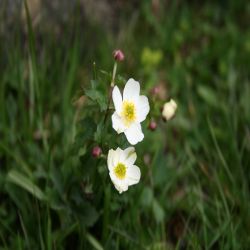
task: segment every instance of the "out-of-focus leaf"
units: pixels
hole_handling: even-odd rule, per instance
[[[7,176],[7,180],[21,187],[32,194],[33,195],[40,200],[45,200],[46,198],[46,197],[39,187],[35,185],[32,181],[22,174],[15,170],[11,170],[8,174]]]
[[[96,125],[92,119],[88,117],[79,122],[78,127],[79,132],[76,134],[75,138],[75,142],[72,144],[70,153],[74,155],[78,153],[80,148],[82,148],[86,143],[86,142],[94,137],[94,134],[96,130]]]
[[[98,84],[99,83],[95,80],[91,80],[91,85],[92,89],[95,89]]]
[[[151,50],[151,49],[146,47],[146,48],[143,49],[141,57],[141,61],[146,67],[153,68],[158,65],[161,61],[163,57],[162,51],[160,50]]]
[[[80,157],[80,162],[82,163],[81,170],[83,171],[84,175],[83,177],[85,178],[89,176],[96,170],[98,169],[95,168],[96,164],[96,159],[93,158],[89,149],[85,154]]]
[[[78,204],[77,209],[74,211],[78,214],[77,218],[78,216],[79,223],[80,223],[84,226],[88,227],[93,226],[97,219],[98,219],[99,215],[97,211],[89,202],[84,201],[80,204]]]
[[[147,207],[148,207],[152,204],[153,198],[153,193],[151,188],[147,187],[146,186],[143,190],[142,194],[140,199],[142,206]]]
[[[103,122],[101,122],[97,125],[97,129],[95,133],[94,138],[96,142],[100,143],[103,135],[104,130],[104,126]]]
[[[159,151],[154,160],[152,164],[153,172],[153,176],[154,184],[155,186],[159,186],[168,181],[169,177],[169,171],[167,168],[167,164],[165,160],[161,160],[164,159],[164,153],[161,151]]]
[[[49,202],[50,207],[55,210],[59,211],[66,210],[68,209],[66,204],[64,203],[60,197],[58,191],[57,193],[56,189],[49,189],[47,192],[47,198]]]
[[[59,168],[52,167],[50,173],[50,178],[53,183],[55,188],[58,192],[59,193],[62,195],[63,193],[63,179],[61,171],[61,169]]]
[[[208,105],[216,107],[218,106],[218,103],[217,98],[213,90],[203,85],[199,85],[197,90],[199,95]]]
[[[94,238],[91,234],[87,233],[86,236],[87,239],[94,248],[94,249],[99,250],[103,250],[103,248],[100,244],[95,237]]]
[[[164,211],[163,209],[156,199],[154,199],[153,204],[153,213],[157,222],[157,223],[161,223],[164,219]]]

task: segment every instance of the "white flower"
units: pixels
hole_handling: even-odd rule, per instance
[[[110,149],[112,150],[109,150],[107,162],[108,166],[109,172],[110,177],[116,189],[121,193],[128,190],[128,186],[136,184],[139,182],[141,174],[139,167],[137,167],[134,163],[137,157],[134,147],[130,147],[124,150],[123,150],[118,147],[116,150]]]
[[[115,108],[115,112],[112,116],[112,121],[113,127],[117,132],[119,134],[124,132],[126,137],[130,144],[134,145],[139,142],[143,140],[144,136],[142,132],[141,125],[140,123],[145,120],[150,108],[149,109],[149,104],[147,96],[140,95],[140,86],[139,82],[135,81],[134,79],[130,78],[127,82],[124,89],[123,94],[123,98],[117,86],[114,87],[112,94],[112,96]]]
[[[177,108],[177,104],[176,103],[172,98],[169,102],[165,103],[163,107],[162,114],[163,118],[168,121],[169,120],[173,118],[175,114]]]

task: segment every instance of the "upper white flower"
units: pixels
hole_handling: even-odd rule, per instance
[[[115,112],[112,116],[112,120],[113,128],[119,133],[124,132],[126,137],[130,144],[134,145],[143,140],[144,136],[142,132],[141,125],[140,123],[145,120],[150,108],[149,105],[148,99],[146,96],[140,95],[140,86],[139,82],[135,81],[134,79],[130,78],[127,82],[124,89],[123,94],[123,98],[119,89],[117,86],[115,86],[112,93],[112,96],[115,108]]]
[[[124,150],[123,150],[118,147],[116,150],[110,149],[112,150],[109,150],[107,161],[109,172],[110,177],[116,189],[121,193],[128,190],[128,186],[136,184],[139,182],[141,174],[139,167],[138,167],[134,164],[137,157],[134,147],[130,147]]]

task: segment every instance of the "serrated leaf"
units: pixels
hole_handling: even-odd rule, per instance
[[[95,89],[87,89],[89,90],[85,90],[86,97],[87,95],[92,101],[97,102],[98,106],[99,104],[100,111],[103,111],[107,109],[107,101],[105,96],[103,96],[101,92]]]

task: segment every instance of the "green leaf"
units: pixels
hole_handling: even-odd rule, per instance
[[[93,174],[93,172],[97,170],[95,167],[96,165],[96,161],[97,163],[96,159],[93,158],[91,154],[91,150],[89,149],[84,155],[80,156],[81,168],[81,169],[83,172],[83,178],[86,178]]]
[[[161,223],[164,219],[164,211],[163,209],[156,199],[154,199],[153,206],[153,213],[155,217],[157,223]]]
[[[142,206],[147,207],[148,207],[152,204],[153,198],[153,193],[151,188],[147,187],[146,186],[143,190],[140,201],[141,201]]]
[[[97,129],[94,135],[94,138],[96,142],[100,143],[102,139],[104,130],[104,124],[105,123],[101,122],[97,125]]]
[[[88,117],[79,122],[78,126],[77,124],[78,130],[79,132],[76,134],[74,143],[71,145],[70,154],[77,155],[81,147],[82,148],[83,148],[89,140],[93,139],[96,129],[96,125],[92,119]]]
[[[98,106],[99,104],[100,110],[101,111],[105,111],[107,108],[107,101],[105,96],[99,91],[95,89],[87,89],[89,90],[85,90],[86,97],[87,95],[92,101],[97,102]]]
[[[7,180],[21,187],[30,193],[38,199],[41,200],[46,200],[46,197],[39,187],[35,185],[32,181],[27,178],[27,177],[15,170],[10,170],[7,176]]]
[[[93,235],[92,235],[88,233],[87,232],[86,237],[89,242],[94,248],[94,249],[99,250],[103,250],[103,248],[94,236],[93,238]]]
[[[89,202],[81,200],[81,202],[79,199],[79,203],[72,207],[72,208],[74,212],[77,216],[77,219],[81,225],[88,227],[90,227],[94,225],[94,224],[97,220],[99,216],[98,212],[97,211],[94,206],[92,206]]]
[[[215,107],[219,106],[216,104],[218,103],[217,98],[214,91],[211,89],[203,85],[199,85],[197,90],[199,95],[207,104],[211,106]]]

